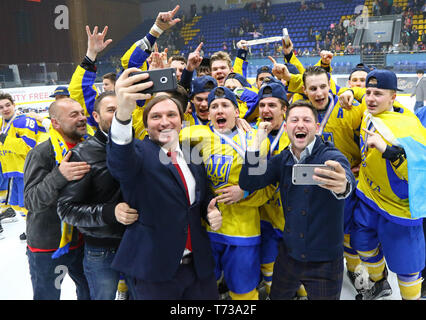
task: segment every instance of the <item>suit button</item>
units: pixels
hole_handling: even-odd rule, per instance
[[[289,212],[293,209],[290,207],[288,207],[287,210]]]
[[[300,233],[300,238],[304,238],[304,234],[302,233]]]
[[[184,231],[183,229],[184,234],[188,234],[188,228],[184,228]]]
[[[306,211],[304,210],[301,211],[302,216],[305,216],[306,215]]]
[[[304,259],[306,258],[305,254],[301,254],[301,258]]]
[[[309,189],[308,188],[304,188],[304,192],[307,193],[309,192]]]
[[[289,228],[285,228],[285,231],[288,233],[290,233],[290,229]]]

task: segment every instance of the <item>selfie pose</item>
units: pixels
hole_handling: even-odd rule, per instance
[[[299,101],[290,105],[286,113],[286,128],[290,141],[290,146],[282,152],[268,160],[264,174],[259,175],[259,146],[270,131],[270,124],[263,122],[259,124],[259,129],[253,149],[246,152],[245,162],[240,173],[239,184],[241,188],[250,192],[272,184],[279,183],[285,222],[283,236],[274,268],[270,299],[292,299],[297,289],[303,284],[310,300],[321,299],[339,299],[342,286],[343,272],[343,221],[344,199],[348,197],[355,185],[355,180],[346,157],[329,142],[323,142],[317,134],[319,129],[318,114],[310,102]],[[292,180],[292,172],[294,164],[324,164],[332,168],[332,170],[316,168],[312,181],[319,185],[293,185]]]

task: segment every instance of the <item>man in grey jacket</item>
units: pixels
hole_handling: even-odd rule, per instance
[[[87,120],[82,107],[78,102],[69,98],[65,98],[53,102],[49,109],[49,113],[52,123],[52,127],[49,132],[50,139],[38,145],[29,152],[24,165],[24,198],[25,206],[28,210],[26,225],[27,241],[27,253],[33,289],[33,300],[59,300],[61,291],[61,281],[67,272],[75,283],[77,291],[77,299],[89,299],[89,287],[83,271],[82,261],[83,257],[82,242],[78,232],[74,231],[69,246],[69,252],[56,259],[52,257],[61,242],[61,221],[57,213],[57,202],[60,190],[70,181],[80,179],[90,170],[90,166],[85,162],[68,162],[72,152],[68,152],[58,164],[55,160],[58,154],[53,145],[54,133],[63,140],[69,149],[76,145],[86,133]]]
[[[416,113],[419,108],[423,107],[426,103],[425,104],[426,98],[426,78],[424,78],[424,71],[422,70],[417,70],[417,76],[418,78],[414,92],[412,93],[411,97],[416,96],[416,102],[414,106],[414,112]]]

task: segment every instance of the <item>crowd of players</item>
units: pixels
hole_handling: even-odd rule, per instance
[[[424,145],[426,136],[420,121],[408,108],[396,101],[396,76],[391,71],[374,69],[360,63],[349,73],[348,88],[341,88],[333,82],[331,64],[333,53],[322,51],[317,65],[306,69],[293,53],[293,44],[283,42],[284,61],[280,63],[270,56],[271,64],[260,67],[253,83],[247,80],[247,44],[245,40],[238,42],[237,58],[232,62],[227,52],[219,51],[208,57],[201,56],[202,43],[187,57],[177,56],[167,57],[167,51],[159,52],[154,42],[178,21],[172,17],[179,10],[178,5],[174,10],[159,14],[148,34],[133,44],[121,59],[123,70],[135,68],[142,70],[174,68],[179,85],[175,91],[163,93],[179,101],[184,108],[182,139],[188,136],[201,138],[211,132],[217,134],[224,145],[232,146],[221,153],[214,149],[203,159],[212,189],[217,196],[223,219],[221,229],[206,227],[212,243],[220,243],[230,250],[225,253],[216,253],[216,278],[219,292],[234,299],[256,299],[268,297],[273,284],[274,264],[283,233],[291,231],[285,223],[287,216],[293,214],[274,185],[254,192],[245,191],[239,186],[238,179],[248,142],[261,129],[267,130],[267,157],[270,158],[289,148],[291,142],[285,128],[287,107],[300,100],[309,102],[318,112],[320,125],[317,134],[334,145],[346,158],[357,181],[357,186],[345,193],[345,206],[344,219],[345,237],[342,243],[348,276],[355,288],[357,299],[376,299],[390,295],[393,291],[387,281],[388,267],[397,274],[402,299],[419,299],[422,294],[422,275],[425,259],[425,252],[422,219],[410,196],[421,195],[417,189],[408,191],[412,177],[408,168],[412,155],[405,145],[397,144],[385,134],[390,132],[399,139],[401,121],[410,127],[403,133]],[[17,114],[11,95],[1,93],[0,98],[0,111],[2,118],[2,131],[0,135],[1,189],[4,197],[2,221],[12,218],[19,212],[25,217],[32,204],[24,201],[24,166],[28,153],[37,145],[52,138],[52,119],[44,118],[37,114]],[[111,40],[105,40],[108,28],[99,33],[97,27],[92,31],[87,26],[88,52],[73,75],[68,88],[59,88],[54,95],[57,100],[70,98],[78,102],[85,112],[87,133],[92,135],[101,128],[105,132],[109,131],[112,119],[100,116],[105,95],[98,93],[95,86],[97,55],[107,47]],[[132,117],[133,134],[136,139],[144,139],[148,134],[142,112],[148,101],[138,101]],[[237,108],[227,111],[211,107],[211,92],[217,93],[220,87],[218,95],[231,101]],[[310,298],[309,286],[301,280],[300,287],[294,294],[296,299]],[[115,76],[110,74],[103,78],[103,91],[114,92]],[[36,248],[29,240],[28,245],[32,252],[40,252],[48,248]],[[420,153],[417,165],[425,162],[425,155]],[[301,239],[308,247],[315,239]],[[112,115],[117,107],[113,105],[108,112]],[[124,225],[129,225],[116,216],[117,221]],[[36,275],[32,272],[33,287]],[[301,214],[315,215],[315,211]],[[309,262],[303,257],[298,259],[304,262]],[[326,233],[318,237],[329,237]],[[227,136],[225,132],[235,132]]]

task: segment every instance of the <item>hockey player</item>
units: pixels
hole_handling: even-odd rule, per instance
[[[422,281],[421,272],[425,265],[425,245],[421,219],[424,215],[423,183],[425,176],[420,169],[424,167],[426,160],[425,156],[426,132],[419,121],[412,112],[395,104],[397,85],[396,75],[388,70],[373,70],[367,75],[365,100],[367,108],[361,127],[361,145],[362,161],[356,193],[359,199],[354,212],[354,221],[351,236],[351,244],[357,251],[363,262],[368,266],[371,283],[370,288],[358,295],[357,299],[374,299],[392,291],[386,280],[387,271],[384,262],[385,258],[389,269],[397,274],[401,296],[403,300],[419,299]]]
[[[23,174],[24,164],[27,153],[36,145],[39,133],[46,132],[44,128],[38,125],[36,120],[23,114],[19,115],[17,113],[14,101],[11,95],[6,93],[0,93],[0,108],[1,122],[0,145],[0,158],[1,170],[3,181],[7,180],[8,188],[5,204],[2,206],[4,210],[1,215],[4,217],[12,217],[16,216],[15,210],[21,212],[24,217],[27,211],[24,206],[23,187],[24,189]]]
[[[216,279],[220,278],[223,271],[225,281],[230,291],[230,297],[235,300],[258,300],[258,292],[256,288],[260,279],[260,223],[258,207],[264,204],[273,193],[272,189],[263,189],[251,194],[247,193],[238,186],[238,178],[243,160],[244,151],[250,143],[253,133],[243,131],[236,127],[238,116],[238,103],[234,94],[227,87],[218,87],[209,93],[208,99],[209,105],[209,116],[212,123],[208,126],[193,126],[185,128],[181,131],[182,144],[189,143],[200,146],[202,158],[213,190],[218,196],[217,202],[223,217],[222,227],[215,232],[207,226],[216,262]]]

